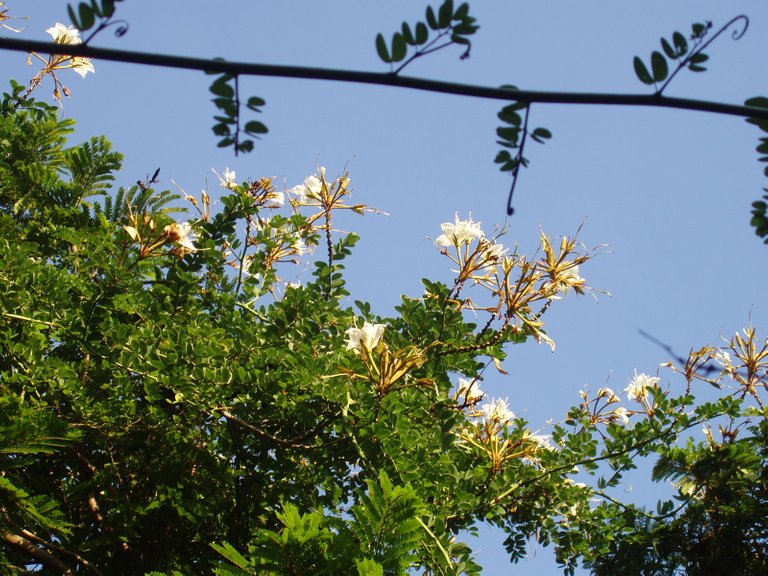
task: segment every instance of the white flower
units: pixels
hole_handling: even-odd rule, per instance
[[[234,190],[237,185],[236,175],[235,171],[231,170],[227,167],[226,167],[223,173],[223,176],[219,175],[215,170],[213,171],[220,180],[220,186],[227,189]]]
[[[471,214],[467,220],[460,220],[458,214],[456,214],[454,223],[447,222],[440,225],[443,232],[435,241],[438,246],[460,246],[464,244],[469,244],[476,239],[483,238],[485,235],[481,227],[481,223],[472,221]]]
[[[623,407],[617,407],[613,412],[614,418],[621,422],[623,424],[627,424],[629,421],[627,408]]]
[[[506,399],[498,399],[482,406],[482,411],[486,421],[492,423],[506,424],[515,418],[515,414],[510,410],[507,404],[508,400]]]
[[[660,378],[648,376],[647,374],[643,373],[639,374],[635,373],[635,377],[630,382],[626,390],[629,399],[641,402],[647,398],[649,389],[655,387],[660,380]]]
[[[475,404],[483,398],[484,393],[481,389],[477,379],[469,380],[463,378],[459,378],[458,387],[457,398],[469,404]]]
[[[164,228],[164,232],[168,239],[185,249],[194,253],[197,249],[194,244],[194,234],[189,222],[184,222],[182,223],[174,223],[169,225]]]
[[[71,59],[72,61],[70,66],[73,70],[84,78],[88,72],[95,73],[95,69],[93,64],[89,58],[75,57]]]
[[[732,365],[731,357],[728,352],[723,350],[719,350],[713,356],[716,362],[722,366],[727,368]]]
[[[57,23],[56,25],[46,30],[52,37],[55,43],[59,44],[74,45],[82,44],[78,31],[74,26],[67,26],[61,23]],[[83,77],[85,77],[88,72],[95,73],[95,69],[93,64],[89,58],[79,57],[57,57],[57,64],[55,69],[61,69],[70,68]]]
[[[254,261],[253,256],[247,254],[243,259],[240,266],[244,274],[250,275],[250,268]]]
[[[283,192],[278,192],[277,191],[269,193],[269,199],[272,206],[279,207],[283,207],[285,200]]]
[[[320,199],[322,190],[322,180],[315,175],[311,175],[305,179],[304,183],[296,186],[287,191],[297,196],[297,199],[300,204],[309,205],[317,205]],[[320,171],[324,178],[325,168],[321,166]]]
[[[567,294],[572,287],[576,287],[578,293],[580,288],[583,288],[586,283],[585,279],[579,275],[579,266],[575,264],[567,265],[558,273],[555,283],[558,293]]]
[[[61,23],[58,23],[45,31],[52,36],[54,42],[58,44],[67,44],[74,45],[79,44],[82,42],[79,35],[79,31],[73,26],[67,26]]]
[[[299,238],[292,243],[291,247],[295,254],[299,255],[303,255],[307,251],[307,247],[303,239]]]
[[[508,250],[502,244],[494,242],[489,242],[484,245],[484,251],[485,257],[489,260],[495,261],[501,258]]]
[[[347,350],[351,349],[360,352],[366,350],[371,351],[377,346],[382,337],[385,327],[383,324],[372,324],[366,321],[362,328],[352,327],[346,331],[347,341]]]
[[[4,8],[6,2],[0,1],[0,28],[4,28],[10,31],[15,32],[21,32],[23,28],[21,29],[12,27],[2,22],[13,19],[15,20],[20,19],[27,19],[27,17],[15,17],[7,15],[9,8]]]
[[[553,448],[550,435],[534,434],[527,435],[527,439],[533,442],[537,447],[541,449],[552,450]]]
[[[481,252],[481,268],[486,269],[493,269],[498,264],[501,259],[508,251],[503,245],[486,239],[482,239],[479,247]]]
[[[612,389],[607,387],[603,387],[598,390],[597,398],[606,398],[609,404],[619,402],[620,400],[618,396]]]

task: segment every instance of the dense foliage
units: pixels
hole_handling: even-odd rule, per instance
[[[660,378],[638,373],[623,398],[608,388],[585,392],[550,437],[540,435],[502,399],[486,399],[480,385],[485,370],[502,370],[507,346],[554,344],[546,334],[544,318],[564,295],[591,291],[582,273],[593,254],[569,236],[555,242],[542,232],[540,250],[531,258],[501,245],[501,234],[487,235],[478,222],[455,216],[435,239],[435,258],[445,258],[451,281],[423,279],[424,293],[403,297],[393,317],[378,318],[367,303],[355,301],[345,288],[344,265],[358,238],[333,226],[341,211],[363,215],[372,209],[352,202],[350,176],[330,177],[323,167],[291,190],[279,191],[268,178],[239,179],[224,170],[215,212],[207,190],[198,198],[158,189],[153,177],[128,188],[114,186],[123,159],[104,137],[68,147],[74,121],[58,119],[57,109],[33,99],[28,88],[13,82],[0,103],[0,430],[0,561],[5,571],[63,574],[402,574],[411,569],[430,574],[475,574],[481,571],[463,537],[484,521],[505,531],[511,560],[523,558],[530,540],[555,546],[560,564],[570,573],[580,562],[598,574],[757,574],[766,572],[768,491],[766,410],[763,405],[768,347],[751,326],[722,347],[703,347],[669,365],[681,384],[663,387]],[[675,494],[652,511],[621,500],[622,476],[646,456],[655,458],[654,480],[674,482]],[[59,57],[46,61],[50,74],[69,68],[86,73],[83,59]],[[401,43],[419,46],[419,26],[411,43],[406,30],[385,54],[400,62]],[[301,284],[283,280],[298,262],[315,264]],[[457,37],[475,32],[465,13]],[[704,439],[697,442],[691,432],[704,425]],[[511,108],[504,121],[521,117]]]

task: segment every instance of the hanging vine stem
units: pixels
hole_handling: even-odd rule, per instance
[[[673,79],[683,68],[687,67],[693,58],[704,51],[708,46],[724,32],[739,21],[743,21],[743,29],[736,28],[731,35],[732,39],[736,41],[742,38],[746,32],[749,26],[749,18],[743,14],[733,18],[719,29],[709,40],[699,46],[695,47],[678,65],[676,69],[672,73],[656,93],[659,97]],[[711,26],[711,21],[707,23]]]
[[[235,99],[235,111],[236,109],[235,122],[234,149],[236,158],[238,156],[240,149],[240,116],[241,118],[240,110],[241,106],[239,86],[239,75],[235,74],[234,77]]]
[[[531,104],[529,103],[525,108],[525,116],[524,120],[521,140],[516,157],[515,156],[516,165],[513,171],[512,176],[513,180],[511,186],[508,198],[507,209],[507,215],[514,215],[514,209],[512,205],[513,196],[518,180],[519,172],[521,166],[525,166],[527,162],[523,155],[528,133],[528,120],[529,120]]]
[[[100,32],[111,26],[118,26],[115,32],[115,36],[119,38],[125,35],[129,29],[129,23],[125,20],[111,20],[111,18],[105,21],[100,23],[96,29],[82,42],[85,46]]]

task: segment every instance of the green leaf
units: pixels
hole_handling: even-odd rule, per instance
[[[260,107],[264,106],[267,102],[263,99],[258,97],[253,96],[248,98],[246,106],[250,109],[255,111]]]
[[[677,57],[677,53],[675,49],[669,43],[665,38],[661,38],[661,45],[664,52],[668,58],[673,59]]]
[[[430,28],[434,30],[439,30],[440,26],[438,20],[432,7],[428,6],[426,10],[426,16],[427,22]]]
[[[709,57],[705,54],[700,52],[691,56],[690,60],[688,61],[692,64],[701,64],[707,61],[708,61]]]
[[[659,51],[654,51],[651,56],[651,64],[655,83],[661,83],[667,78],[669,71],[667,62],[664,56]]]
[[[516,126],[520,126],[522,123],[522,117],[514,109],[510,109],[510,107],[504,107],[497,115],[497,117],[504,122]]]
[[[82,30],[82,29],[76,14],[72,6],[73,5],[68,5],[67,8],[69,18],[72,23],[78,30]]]
[[[688,44],[686,39],[684,35],[679,32],[675,32],[673,35],[673,42],[678,53],[678,57],[683,55],[687,53],[688,49]]]
[[[421,45],[427,42],[429,33],[426,25],[422,22],[417,22],[415,30],[415,39],[417,44]]]
[[[102,8],[101,10],[104,17],[107,18],[111,17],[114,14],[115,8],[114,4],[116,0],[102,0]]]
[[[376,39],[376,46],[377,52],[380,58],[383,62],[390,63],[392,62],[387,46],[386,41],[381,33],[378,33]]]
[[[384,576],[384,571],[382,565],[370,558],[356,559],[356,565],[358,576]]]
[[[212,126],[212,130],[214,134],[218,136],[222,136],[229,135],[231,132],[229,126],[225,123],[219,123]]]
[[[223,546],[213,543],[209,545],[220,554],[230,562],[243,570],[247,570],[253,567],[251,563],[246,559],[232,546],[229,543],[225,542]]]
[[[407,45],[405,39],[402,34],[398,33],[394,33],[392,41],[392,62],[398,62],[402,61],[405,57],[407,53]]]
[[[763,108],[768,109],[768,97],[758,96],[760,97],[754,97],[749,99],[744,102],[745,106],[752,107]]]
[[[90,7],[92,11],[95,15],[96,17],[100,18],[104,15],[102,15],[100,6],[98,2],[98,0],[91,0],[90,5]]]
[[[552,132],[545,128],[536,128],[531,135],[534,139],[540,142],[544,140],[552,138]]]
[[[80,24],[75,26],[82,31],[88,30],[94,26],[95,22],[95,16],[92,9],[89,5],[82,1],[79,5],[78,10],[80,18]]]
[[[497,128],[496,132],[499,137],[512,143],[517,143],[519,136],[520,131],[519,128],[511,128],[501,127]]]
[[[634,67],[635,72],[639,80],[645,84],[649,85],[654,84],[654,80],[645,65],[640,58],[636,56],[633,61]]]
[[[693,23],[692,26],[692,36],[695,38],[699,38],[704,34],[707,29],[707,25],[700,23]]]
[[[469,4],[465,2],[460,5],[455,12],[453,18],[456,20],[462,20],[466,19],[469,13]]]
[[[453,35],[472,35],[477,31],[478,27],[470,25],[463,24],[459,24],[453,28]]]
[[[248,139],[246,140],[240,141],[238,145],[237,146],[237,151],[247,152],[251,152],[254,148],[254,144],[252,140]]]
[[[261,122],[252,120],[245,124],[244,131],[250,134],[264,134],[268,132],[268,127]]]
[[[439,9],[438,14],[438,24],[441,29],[446,28],[450,26],[453,15],[453,0],[445,0]]]
[[[228,84],[224,78],[220,78],[210,85],[209,91],[213,94],[225,98],[234,98],[235,92],[233,87]]]
[[[411,30],[409,25],[405,22],[402,23],[402,35],[408,45],[416,45],[416,41],[414,35]]]

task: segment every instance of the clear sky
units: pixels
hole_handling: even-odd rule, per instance
[[[578,401],[580,388],[609,386],[622,391],[635,370],[654,374],[669,355],[637,332],[644,329],[685,355],[690,348],[719,342],[751,322],[763,336],[768,332],[765,261],[768,251],[748,226],[750,205],[768,184],[754,150],[760,133],[741,119],[697,112],[619,107],[534,105],[531,123],[551,129],[555,137],[545,145],[529,144],[530,168],[523,173],[515,194],[516,215],[506,218],[505,209],[510,180],[494,166],[497,102],[387,88],[314,81],[266,78],[243,79],[241,89],[268,101],[261,118],[271,129],[252,154],[236,157],[215,147],[207,88],[211,78],[196,72],[155,69],[96,61],[96,74],[85,79],[66,71],[61,77],[73,92],[62,113],[78,120],[76,141],[105,133],[127,157],[120,183],[128,186],[160,168],[161,186],[173,187],[171,178],[190,193],[219,187],[212,169],[233,168],[240,180],[271,175],[290,188],[323,164],[332,176],[349,169],[356,199],[391,214],[344,220],[344,226],[363,237],[348,267],[352,299],[369,300],[380,315],[390,315],[402,294],[420,295],[420,278],[448,279],[448,264],[430,240],[455,213],[481,221],[487,233],[505,223],[510,229],[504,243],[531,253],[541,228],[553,235],[572,234],[584,223],[580,238],[588,248],[606,242],[610,248],[580,271],[591,285],[611,292],[612,297],[567,297],[546,315],[549,334],[558,344],[556,352],[532,342],[509,350],[508,376],[490,375],[483,386],[491,395],[509,397],[511,408],[544,433]],[[749,31],[737,42],[724,33],[709,49],[708,73],[682,72],[665,94],[740,104],[749,97],[768,94],[765,59],[768,48],[768,5],[764,0],[719,2],[697,0],[596,1],[476,0],[470,4],[480,26],[469,60],[460,61],[458,48],[416,61],[402,74],[491,86],[510,84],[527,89],[633,93],[650,92],[635,78],[631,58],[659,49],[659,38],[678,30],[688,34],[692,22],[712,20],[716,28],[740,13],[750,17]],[[403,22],[422,19],[427,2],[354,0],[273,2],[177,0],[130,0],[117,5],[131,30],[121,39],[106,31],[92,45],[243,61],[386,71],[373,49],[376,32],[390,36]],[[470,541],[489,574],[559,574],[548,550],[532,548],[530,561],[510,566],[498,538],[484,531],[481,540]],[[12,13],[29,15],[25,37],[48,40],[45,29],[66,19],[66,2],[58,0],[6,0]],[[25,82],[34,74],[20,53],[0,52],[1,74]],[[652,502],[659,487],[626,484],[626,498]],[[681,381],[662,371],[662,383],[679,391]],[[36,93],[41,98],[51,93],[48,83]]]

